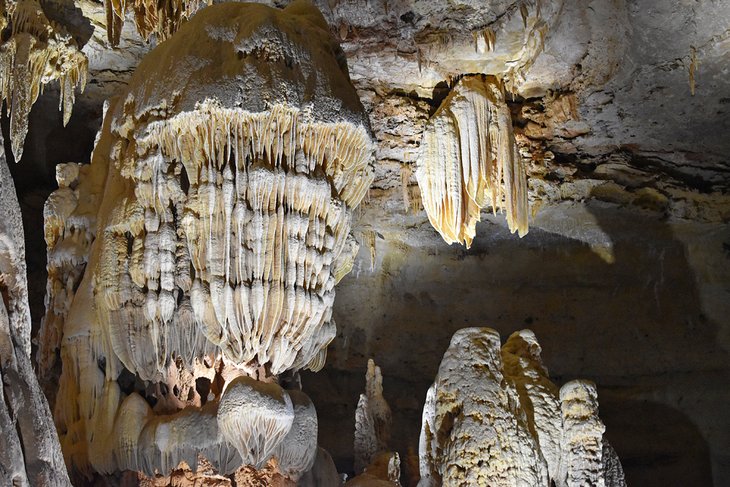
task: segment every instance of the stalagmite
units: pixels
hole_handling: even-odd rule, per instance
[[[348,481],[344,487],[400,487],[400,477],[401,473],[400,468],[400,458],[398,452],[381,452],[373,458],[372,462],[367,467],[363,473]]]
[[[523,237],[528,231],[528,208],[526,176],[513,134],[510,110],[506,104],[502,85],[495,77],[476,75],[461,78],[427,124],[422,137],[416,174],[424,205],[431,223],[448,244],[459,242],[469,247],[474,237],[481,209],[491,202],[494,212],[499,208],[505,209],[509,229]]]
[[[549,477],[553,479],[557,478],[560,465],[562,426],[558,388],[550,381],[547,370],[543,364],[540,356],[541,348],[532,330],[522,330],[512,334],[502,348],[502,356],[505,375],[510,379],[518,394],[526,414],[531,434],[537,439],[541,453],[547,464]]]
[[[419,448],[420,486],[522,485],[527,486],[554,484],[558,487],[577,486],[600,486],[625,487],[622,470],[615,452],[606,448],[606,459],[601,458],[603,425],[597,415],[597,398],[595,386],[585,381],[572,381],[559,390],[550,380],[540,358],[540,347],[532,331],[524,330],[514,333],[499,351],[499,334],[488,328],[466,328],[455,333],[440,365],[438,374],[426,397]]]
[[[25,258],[25,246],[21,214],[12,179],[5,158],[4,151],[0,151],[0,206],[3,210],[3,217],[0,221],[0,437],[0,485],[25,486],[70,486],[57,435],[53,425],[49,408],[37,380],[31,364],[31,320],[28,302],[28,289]],[[0,136],[0,148],[3,141]]]
[[[579,486],[602,487],[606,485],[604,475],[602,455],[603,450],[602,439],[605,427],[598,415],[598,407],[597,392],[595,384],[589,381],[581,380],[575,380],[565,384],[560,390],[560,397],[563,425],[563,440],[562,445],[563,457],[560,474],[560,484],[568,487]]]
[[[54,366],[60,346],[64,323],[88,259],[89,248],[94,238],[95,216],[91,211],[96,209],[98,195],[84,188],[79,188],[80,180],[87,186],[91,181],[86,177],[89,167],[72,163],[56,165],[56,178],[60,188],[49,195],[44,208],[44,231],[47,248],[47,269],[48,277],[45,300],[46,312],[41,323],[39,348],[37,354],[38,358],[39,376],[44,377]],[[89,197],[87,201],[78,202],[81,194]]]
[[[11,1],[0,4],[0,17],[9,22],[9,38],[0,40],[0,103],[5,102],[10,116],[10,136],[13,154],[17,162],[21,159],[23,152],[23,145],[28,129],[28,118],[31,108],[46,85],[53,81],[58,80],[60,87],[59,109],[63,112],[63,125],[68,123],[75,97],[74,91],[78,86],[82,92],[85,87],[88,61],[86,57],[79,49],[74,39],[63,27],[48,19],[37,0],[20,0],[16,3]]]
[[[420,455],[429,469],[421,472],[421,486],[468,486],[479,485],[502,486],[528,486],[547,485],[547,469],[536,442],[529,430],[526,416],[521,409],[517,392],[504,376],[500,351],[500,338],[496,331],[486,328],[468,328],[456,332],[442,361],[433,387],[431,417],[424,417]]]
[[[337,333],[332,316],[335,283],[351,268],[357,246],[350,232],[351,211],[361,202],[373,178],[373,147],[367,117],[347,74],[342,53],[320,13],[307,2],[295,1],[283,11],[257,4],[228,3],[205,8],[141,61],[126,90],[110,102],[88,169],[83,167],[78,181],[54,193],[46,209],[46,223],[49,246],[49,305],[43,327],[44,357],[51,357],[59,335],[63,368],[55,414],[67,461],[81,473],[130,469],[166,475],[182,461],[192,468],[199,461],[188,438],[200,438],[197,452],[224,475],[248,464],[260,469],[270,458],[294,478],[310,467],[316,444],[294,444],[304,433],[308,441],[316,441],[316,416],[312,406],[293,402],[277,382],[277,376],[288,371],[323,368],[327,346]],[[110,439],[95,439],[90,426],[102,424]],[[280,445],[295,423],[291,445]],[[74,251],[73,260],[60,250],[66,247]],[[65,295],[71,301],[68,307],[58,305]],[[86,263],[82,276],[74,266]],[[88,240],[88,250],[77,258]]]
[[[297,480],[313,467],[317,454],[317,438],[318,428],[316,411],[310,399],[302,392],[298,390],[287,391],[292,401],[294,418],[292,425],[286,436],[279,444],[273,456],[278,459],[281,471],[290,479]]]
[[[355,472],[360,473],[373,461],[378,453],[387,451],[390,438],[392,415],[390,408],[383,396],[382,377],[380,367],[376,366],[373,360],[369,358],[366,376],[366,385],[365,394],[361,394],[357,406],[355,420],[355,438],[354,442]]]
[[[314,464],[311,469],[302,476],[298,483],[298,487],[339,487],[342,483],[340,475],[338,473],[331,456],[327,451],[321,448],[317,448]]]

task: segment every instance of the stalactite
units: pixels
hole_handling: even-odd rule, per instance
[[[16,162],[21,159],[23,152],[23,145],[28,129],[28,117],[32,106],[36,101],[44,86],[53,81],[58,80],[60,88],[59,108],[62,112],[64,126],[69,122],[77,86],[83,92],[86,82],[88,60],[84,54],[80,52],[74,39],[62,27],[47,18],[37,0],[21,0],[16,3],[3,3],[0,12],[1,17],[9,16],[9,37],[0,43],[0,102],[5,102],[10,116],[10,134],[12,149]]]
[[[469,247],[475,235],[475,227],[480,218],[480,211],[490,200],[494,211],[498,208],[505,208],[509,229],[523,236],[528,230],[528,208],[526,175],[514,139],[510,112],[505,102],[502,85],[493,77],[467,76],[459,80],[427,125],[422,138],[416,174],[424,205],[430,221],[447,243],[460,242]]]
[[[376,239],[377,235],[374,230],[367,229],[362,232],[363,244],[366,245],[369,250],[370,262],[370,270],[372,273],[375,269],[377,260],[376,249]]]
[[[400,173],[401,179],[401,191],[403,200],[404,210],[407,214],[411,210],[412,206],[409,189],[409,184],[412,173],[412,169],[410,165],[406,164],[402,164]]]
[[[106,12],[107,24],[107,39],[111,46],[115,47],[119,44],[121,31],[127,13],[132,12],[136,28],[139,33],[146,41],[153,35],[160,41],[167,39],[179,29],[181,25],[196,13],[204,4],[199,0],[170,0],[163,2],[159,2],[151,0],[135,0],[128,2],[120,0],[105,0],[104,4]],[[209,0],[207,4],[213,3]]]

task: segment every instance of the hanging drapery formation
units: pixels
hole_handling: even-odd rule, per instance
[[[476,224],[480,219],[480,210],[491,202],[494,212],[499,208],[505,210],[509,229],[523,237],[528,231],[528,208],[526,174],[514,139],[510,112],[505,100],[502,84],[495,77],[478,75],[461,78],[429,121],[423,133],[416,173],[424,205],[430,221],[447,243],[462,243],[469,247],[475,235]]]
[[[13,154],[17,162],[21,159],[23,152],[23,145],[28,129],[28,118],[31,108],[46,85],[53,81],[58,80],[60,87],[59,109],[63,111],[63,122],[65,126],[69,122],[77,86],[83,92],[86,82],[88,61],[85,55],[79,51],[75,41],[62,27],[47,18],[37,0],[21,0],[16,3],[12,2],[0,4],[0,15],[7,26],[8,39],[0,42],[0,102],[5,102],[7,111],[10,115],[10,136]]]
[[[61,353],[63,367],[55,416],[68,462],[81,472],[127,469],[166,473],[183,460],[193,468],[199,462],[192,444],[222,474],[246,464],[262,467],[273,456],[282,455],[280,466],[292,480],[313,464],[317,449],[309,434],[316,417],[308,400],[277,385],[277,374],[303,369],[318,370],[324,365],[327,345],[336,336],[332,312],[336,283],[352,265],[351,212],[363,198],[373,178],[371,135],[366,115],[349,80],[341,52],[320,13],[307,2],[294,2],[283,11],[256,4],[229,3],[204,9],[142,61],[125,91],[109,104],[90,164],[70,193],[63,187],[49,201],[46,224],[50,256],[59,260],[59,246],[78,244],[69,229],[92,227],[84,274],[69,294],[64,281],[76,281],[70,265],[49,272],[49,304],[56,303],[54,292],[68,293],[71,307],[50,309],[44,333],[62,328]],[[46,356],[52,355],[54,339],[41,338]]]
[[[201,0],[168,0],[164,1],[146,0],[133,0],[129,2],[122,0],[104,0],[104,5],[106,12],[107,39],[112,47],[116,47],[120,43],[121,32],[126,15],[129,11],[133,13],[136,29],[145,40],[149,40],[152,34],[156,35],[159,41],[165,40],[174,34],[183,23],[193,16],[202,5]],[[208,0],[207,4],[212,4],[212,0]]]

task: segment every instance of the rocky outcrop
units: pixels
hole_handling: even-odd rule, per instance
[[[20,209],[4,153],[0,150],[0,205],[5,213],[0,221],[0,428],[3,446],[0,450],[0,485],[31,486],[41,485],[54,487],[71,486],[49,408],[31,364],[31,327],[25,257],[25,244]]]
[[[500,339],[497,332],[488,328],[466,328],[455,333],[441,363],[436,380],[428,393],[424,410],[419,453],[421,476],[419,486],[521,485],[529,486],[554,484],[558,486],[625,486],[620,465],[614,454],[603,457],[603,433],[605,429],[597,414],[597,397],[595,385],[586,381],[572,381],[562,387],[558,396],[556,386],[550,382],[540,358],[540,348],[532,331],[526,330],[514,333],[500,351]]]

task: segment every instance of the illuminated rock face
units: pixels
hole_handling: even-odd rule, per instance
[[[595,385],[587,381],[571,381],[560,390],[550,382],[540,358],[540,347],[530,329],[514,333],[500,350],[500,338],[497,332],[488,328],[466,328],[455,333],[441,363],[436,380],[428,392],[424,409],[419,451],[421,480],[419,486],[462,486],[479,485],[502,486],[524,486],[547,485],[551,481],[557,486],[625,486],[620,464],[612,449],[603,440],[604,427],[598,416],[597,395]]]
[[[290,395],[275,382],[277,374],[302,369],[319,370],[325,363],[326,346],[336,334],[332,313],[335,283],[351,267],[350,212],[362,200],[372,179],[372,147],[368,122],[348,77],[339,48],[318,11],[305,2],[295,2],[282,11],[255,4],[229,4],[206,8],[141,62],[126,91],[110,104],[89,167],[72,191],[62,187],[47,204],[46,232],[51,256],[63,241],[77,249],[91,238],[82,278],[65,264],[49,275],[49,308],[43,333],[60,334],[63,369],[55,415],[67,461],[80,471],[129,469],[166,474],[183,460],[193,468],[198,462],[196,450],[223,474],[245,465],[263,466],[278,451],[289,478],[296,478],[313,464],[317,449],[310,436],[316,417],[308,399]],[[58,337],[44,337],[41,361],[48,368]],[[56,306],[56,293],[70,294],[67,282],[74,281],[72,301],[67,311]],[[82,243],[68,229],[84,226]],[[303,444],[278,448],[284,438]]]
[[[48,19],[37,0],[21,0],[17,2],[3,2],[0,6],[0,31],[8,25],[9,37],[5,40],[0,40],[0,102],[5,102],[10,116],[10,137],[15,160],[19,162],[23,153],[23,145],[28,129],[28,117],[32,106],[36,101],[44,86],[58,79],[60,87],[59,109],[63,110],[63,124],[68,123],[75,97],[74,89],[79,85],[82,92],[86,84],[87,66],[88,62],[86,56],[80,52],[73,37],[66,32],[64,28]]]
[[[505,208],[510,231],[525,235],[528,229],[528,209],[526,176],[514,137],[510,112],[506,102],[502,84],[495,76],[466,76],[458,81],[426,126],[422,137],[416,174],[424,206],[431,223],[447,243],[462,243],[469,247],[476,233],[476,224],[480,219],[480,210],[490,202],[495,212],[499,208]]]
[[[4,152],[0,150],[0,205],[3,209],[3,217],[0,221],[0,432],[2,436],[0,451],[0,485],[25,486],[71,486],[68,477],[48,405],[36,378],[31,363],[31,329],[22,220],[14,185],[4,157]]]

